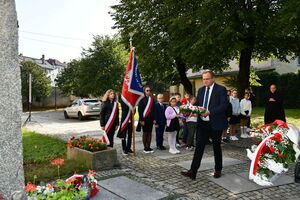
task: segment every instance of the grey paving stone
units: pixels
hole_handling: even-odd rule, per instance
[[[285,185],[287,184],[294,183],[294,179],[291,177],[287,175],[283,175],[281,176],[275,181],[273,186],[269,186],[269,187],[273,187],[281,185]],[[248,172],[241,172],[243,173],[238,173],[238,175],[248,180],[249,174]],[[267,187],[262,187],[261,185],[261,188],[265,188]]]
[[[221,177],[222,178],[216,179],[210,176],[209,180],[210,180],[233,193],[236,194],[252,191],[270,187],[274,187],[280,185],[288,184],[293,182],[293,180],[291,177],[284,175],[279,178],[274,184],[274,186],[270,186],[266,187],[258,185],[252,181],[251,182],[248,178],[248,172],[242,172],[244,173],[232,174],[226,174]]]
[[[142,200],[140,199],[147,200],[156,200],[164,198],[168,196],[168,194],[162,192],[154,189],[146,185],[139,183],[128,178],[124,176],[119,176],[121,177],[117,177],[104,180],[99,182],[98,184],[102,187],[108,190],[125,199],[130,200]]]
[[[90,199],[91,200],[124,200],[124,199],[116,195],[105,189],[101,187],[99,189],[100,191],[96,196]]]
[[[167,146],[165,147],[168,149],[164,150],[159,150],[155,149],[155,153],[154,151],[153,155],[159,157],[157,158],[166,159],[178,157],[185,155],[189,155],[195,153],[192,151],[187,150],[184,148],[176,148],[181,152],[178,154],[173,154],[169,153],[169,147]]]
[[[202,171],[210,169],[214,169],[215,164],[214,159],[214,157],[207,157],[202,159],[201,165],[198,171]],[[230,165],[234,165],[238,164],[243,163],[243,161],[235,159],[228,157],[223,157],[223,167],[230,166]],[[184,161],[176,163],[178,165],[183,167],[187,169],[191,169],[190,168],[192,162],[191,160],[189,161]]]

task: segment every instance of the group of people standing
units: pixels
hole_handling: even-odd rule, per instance
[[[247,89],[243,95],[243,99],[239,100],[237,90],[227,91],[225,87],[215,83],[214,74],[211,70],[205,70],[202,74],[203,86],[198,90],[197,97],[193,97],[188,93],[185,94],[185,98],[181,99],[181,95],[177,94],[169,99],[168,105],[163,104],[164,100],[163,94],[157,94],[157,101],[155,101],[150,86],[144,86],[144,96],[139,103],[138,108],[138,113],[139,117],[137,130],[142,132],[142,139],[144,147],[144,153],[151,153],[155,151],[151,148],[152,130],[154,125],[156,136],[156,145],[158,150],[166,150],[164,144],[164,133],[168,134],[169,153],[173,154],[180,153],[177,145],[184,146],[188,149],[195,150],[193,160],[189,171],[181,171],[181,175],[194,179],[200,166],[205,147],[208,143],[212,144],[215,158],[215,167],[214,178],[219,178],[223,167],[221,142],[227,139],[226,134],[229,126],[230,140],[238,140],[235,134],[237,124],[240,124],[241,135],[242,139],[248,137],[247,130],[249,126],[253,103],[253,94]],[[122,139],[123,154],[126,155],[133,152],[131,148],[133,121],[131,115],[127,126],[123,126],[122,121],[128,117],[128,107],[121,99],[122,115],[121,126],[119,129],[119,110],[115,111],[116,96],[114,90],[108,90],[104,96],[103,104],[100,113],[100,119],[101,127],[104,131],[108,125],[113,126],[107,133],[110,142],[109,146],[113,146],[114,131],[118,129],[118,133],[118,137]],[[270,91],[266,100],[266,104],[265,120],[272,120],[269,116],[273,109],[277,109],[275,114],[271,113],[272,117],[285,121],[282,100],[276,91],[276,86],[271,84]],[[201,115],[191,115],[187,117],[183,117],[179,112],[179,107],[184,104],[188,104],[202,107],[206,109]],[[183,133],[181,143],[179,140],[179,133],[181,129]],[[196,134],[196,144],[194,140]]]
[[[195,115],[186,118],[179,114],[179,106],[183,104],[189,104],[196,105],[196,98],[186,93],[185,98],[181,99],[181,95],[178,93],[170,98],[168,102],[168,105],[164,104],[165,100],[163,94],[157,94],[156,102],[152,94],[151,88],[145,85],[144,90],[145,95],[140,101],[138,105],[138,113],[139,117],[137,131],[142,131],[142,140],[144,147],[143,153],[152,153],[155,151],[151,148],[152,132],[153,126],[155,127],[156,137],[156,148],[159,150],[167,150],[163,143],[164,143],[164,132],[168,133],[168,140],[169,152],[172,154],[177,154],[181,152],[176,148],[179,146],[187,146],[188,149],[194,149],[194,141],[197,125],[197,116]],[[125,128],[119,127],[119,110],[118,108],[114,117],[113,108],[116,102],[116,93],[112,90],[108,90],[103,97],[103,101],[100,112],[100,121],[101,129],[105,131],[105,126],[110,126],[109,132],[106,132],[109,142],[108,146],[113,147],[114,143],[114,135],[116,130],[118,130],[117,137],[122,139],[123,154],[126,155],[133,152],[131,148],[132,132],[132,116],[129,117],[129,121]],[[120,97],[120,102],[122,110],[121,118],[121,122],[125,120],[128,116],[129,108]],[[180,142],[178,134],[181,130],[183,131],[182,142]]]
[[[227,90],[227,95],[230,103],[227,109],[227,117],[229,125],[229,128],[223,131],[222,140],[223,143],[227,143],[231,140],[234,141],[239,140],[236,134],[237,126],[239,123],[240,127],[241,138],[248,138],[249,136],[250,129],[252,108],[255,104],[255,96],[250,89],[246,89],[242,97],[244,98],[240,99],[239,98],[238,92],[237,88],[232,90]],[[264,123],[267,124],[274,122],[277,119],[284,121],[286,121],[285,116],[283,105],[283,100],[281,95],[277,92],[277,88],[275,84],[271,84],[265,99],[265,108]],[[229,141],[227,138],[227,133],[229,133]]]
[[[229,128],[223,131],[222,140],[223,143],[228,143],[229,141],[227,138],[227,134],[228,132],[230,136],[229,139],[233,141],[239,140],[237,136],[236,135],[237,125],[240,124],[240,133],[241,133],[240,137],[243,138],[247,138],[249,137],[250,125],[250,119],[252,111],[252,107],[254,103],[255,98],[253,94],[249,89],[245,89],[245,91],[243,95],[242,94],[243,99],[239,99],[238,90],[236,89],[232,89],[234,90],[227,90],[227,96],[230,103],[227,109],[227,119],[229,124]]]

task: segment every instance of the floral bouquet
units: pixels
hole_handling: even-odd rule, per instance
[[[280,120],[277,120],[272,123],[264,125],[256,128],[256,131],[251,133],[252,137],[257,139],[258,141],[256,145],[252,145],[251,150],[247,149],[247,153],[248,157],[252,160],[249,175],[249,179],[260,185],[264,186],[268,186],[273,185],[273,183],[279,176],[287,171],[289,166],[296,161],[296,154],[293,142],[291,140],[289,135],[299,135],[299,133],[290,128],[286,123]]]
[[[197,114],[200,115],[206,111],[206,109],[202,107],[198,106],[188,105],[181,105],[179,108],[180,113],[183,114],[184,117],[188,117],[193,114]]]
[[[107,149],[107,145],[102,140],[94,138],[88,138],[85,136],[80,136],[79,138],[75,138],[74,136],[72,137],[71,137],[68,143],[68,147],[71,148],[76,147],[87,150],[88,151],[94,152],[97,151],[101,151]]]
[[[71,200],[76,199],[80,200],[84,199],[88,199],[96,195],[100,191],[97,187],[97,181],[94,177],[96,171],[90,170],[88,175],[79,175],[75,174],[69,178],[65,181],[61,179],[57,180],[55,185],[51,184],[47,184],[41,183],[41,185],[37,186],[29,182],[25,187],[25,191],[27,194],[29,200],[43,200],[50,199],[57,200],[62,199]]]

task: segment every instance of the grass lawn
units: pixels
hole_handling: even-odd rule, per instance
[[[259,125],[263,125],[264,121],[264,114],[265,108],[261,107],[255,107],[253,110],[251,117],[251,121],[252,127],[255,127]],[[293,124],[296,126],[300,129],[300,109],[285,109],[286,119],[288,124],[289,123]]]
[[[23,137],[23,155],[24,163],[25,181],[34,182],[34,177],[36,177],[35,182],[44,181],[48,181],[58,179],[57,168],[49,163],[56,158],[62,158],[65,160],[65,164],[61,166],[60,171],[61,176],[66,178],[71,175],[75,172],[81,172],[88,171],[88,169],[84,163],[80,163],[76,161],[71,160],[67,160],[66,156],[67,148],[67,143],[59,139],[54,138],[33,132],[26,129],[22,129]]]

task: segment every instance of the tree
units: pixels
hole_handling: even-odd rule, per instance
[[[22,61],[21,64],[21,72],[22,92],[23,102],[27,102],[28,104],[29,94],[29,74],[33,75],[32,76],[32,97],[36,97],[36,98],[49,96],[50,95],[52,90],[51,85],[51,81],[50,77],[47,77],[45,73],[41,67],[35,63],[31,61]]]
[[[112,89],[117,91],[121,90],[123,78],[128,57],[129,53],[122,44],[121,45],[117,36],[111,38],[107,36],[95,36],[92,45],[87,49],[83,49],[82,56],[81,60],[74,60],[69,63],[67,67],[62,73],[58,75],[57,81],[58,83],[58,87],[62,90],[63,94],[69,95],[73,95],[82,97],[97,96],[103,95],[108,89]]]
[[[249,86],[250,67],[252,58],[256,58],[265,60],[271,57],[275,57],[281,60],[287,61],[286,56],[291,55],[296,51],[297,47],[298,38],[297,38],[286,33],[279,32],[277,28],[279,24],[273,22],[278,22],[279,14],[281,8],[286,1],[276,1],[268,0],[262,1],[258,0],[244,1],[208,0],[210,1],[205,1],[202,7],[199,11],[199,17],[200,21],[207,20],[205,24],[208,28],[202,29],[199,31],[207,39],[212,36],[203,31],[214,32],[217,38],[213,40],[213,45],[226,50],[227,55],[224,55],[228,58],[236,58],[239,62],[239,72],[238,76],[239,90],[240,92]],[[220,41],[220,45],[216,43]]]
[[[179,51],[177,53],[172,46],[171,38],[172,39],[173,32],[168,29],[168,24],[166,23],[167,13],[163,12],[163,4],[158,1],[122,0],[119,5],[112,6],[114,12],[110,14],[116,22],[115,27],[119,29],[124,44],[128,44],[129,34],[130,32],[134,32],[133,43],[136,48],[136,55],[137,53],[141,74],[144,79],[150,79],[154,76],[158,80],[168,84],[175,84],[182,83],[185,89],[186,90],[192,93],[192,85],[185,74],[188,68]]]
[[[283,1],[271,0],[251,0],[247,1],[235,0],[231,1],[225,0],[201,0],[197,1],[191,0],[180,1],[174,0],[159,1],[159,0],[146,1],[122,0],[120,4],[113,7],[115,11],[112,15],[116,23],[115,27],[120,29],[122,36],[127,40],[129,32],[136,31],[135,38],[135,45],[144,52],[139,54],[144,62],[143,67],[151,69],[154,74],[156,69],[163,66],[165,71],[176,68],[182,83],[187,91],[190,88],[189,83],[186,79],[185,73],[188,68],[198,71],[204,68],[209,68],[216,71],[221,71],[227,68],[230,60],[237,59],[239,62],[239,69],[238,80],[239,90],[242,91],[249,86],[249,82],[251,59],[254,58],[265,60],[272,56],[284,61],[287,61],[286,57],[292,55],[299,50],[299,31],[297,9],[293,9],[292,5],[296,0],[287,0]]]
[[[249,81],[250,85],[249,83],[250,88],[259,87],[263,85],[259,82],[261,80],[257,73],[252,69],[251,68],[249,79]],[[225,81],[223,82],[232,89],[233,88],[239,88],[238,77],[239,76],[235,75],[233,76],[232,76],[228,78],[227,77]],[[242,93],[239,93],[241,98],[242,97],[244,93],[242,90]]]

